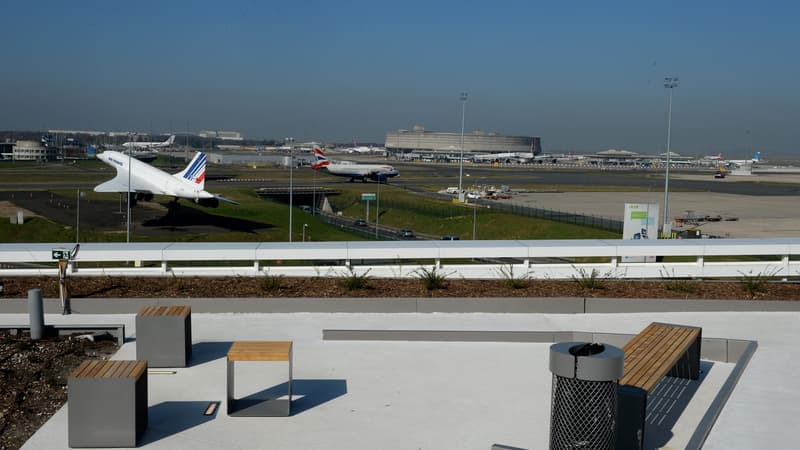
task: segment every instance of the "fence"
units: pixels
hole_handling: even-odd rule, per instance
[[[569,279],[588,276],[641,279],[719,277],[792,277],[800,275],[800,238],[775,238],[771,239],[683,240],[564,240],[430,241],[425,240],[389,241],[276,243],[153,243],[83,244],[75,260],[70,263],[71,274],[78,276],[247,276],[282,275],[294,277],[334,277],[353,271],[381,278],[416,278],[421,268],[438,270],[447,277],[471,279],[504,279],[511,273],[516,277],[528,277],[536,279]],[[51,254],[54,248],[70,248],[72,244],[46,244],[0,244],[0,276],[55,276],[58,270]],[[622,262],[626,256],[635,257],[655,256],[660,262]]]

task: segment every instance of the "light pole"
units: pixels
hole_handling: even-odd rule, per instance
[[[465,92],[460,92],[460,100],[462,104],[461,132],[460,141],[460,148],[459,171],[459,183],[458,187],[459,191],[459,200],[463,201],[462,183],[463,171],[464,138],[465,107],[467,99],[468,94]]]
[[[289,242],[292,243],[292,239],[293,213],[293,164],[293,145],[294,137],[289,137],[285,139],[289,143],[290,163],[289,197]]]
[[[76,222],[76,243],[79,243],[79,230],[80,218],[79,220],[80,212],[80,198],[84,196],[86,194],[79,189],[77,191],[77,201]]]
[[[477,198],[473,203],[473,234],[472,239],[475,240],[476,238],[476,222],[477,202]]]
[[[375,226],[375,237],[377,241],[379,238],[379,211],[380,211],[379,207],[380,189],[381,182],[381,178],[379,175],[378,180],[378,182],[376,199],[376,203]]]
[[[132,169],[131,160],[132,145],[128,149],[128,177],[127,200],[127,214],[126,243],[130,243],[131,214],[131,173]],[[132,142],[132,136],[129,140]]]
[[[676,77],[665,77],[664,82],[664,87],[669,89],[668,116],[667,144],[666,149],[667,155],[665,175],[664,211],[664,218],[662,230],[662,235],[667,236],[669,223],[668,214],[668,203],[669,199],[668,192],[669,179],[670,159],[671,155],[670,151],[671,123],[672,98],[673,90],[678,84],[679,79]]]

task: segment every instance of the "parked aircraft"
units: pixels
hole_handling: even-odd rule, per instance
[[[711,160],[713,161],[722,160],[722,153],[718,153],[717,155],[708,155],[703,157],[703,160]]]
[[[174,143],[176,135],[171,135],[166,141],[162,142],[126,142],[121,145],[126,148],[145,149],[150,149],[168,147]]]
[[[315,163],[311,167],[315,170],[322,170],[336,176],[349,177],[351,182],[360,179],[363,183],[369,179],[380,182],[386,182],[388,178],[399,176],[399,171],[390,165],[368,164],[360,164],[352,162],[341,162],[335,163],[329,160],[318,146],[314,146]]]
[[[763,162],[760,158],[760,152],[756,152],[752,158],[748,160],[728,160],[727,163],[739,166],[749,165],[761,162]]]
[[[186,168],[177,174],[172,175],[120,152],[112,151],[106,151],[97,155],[97,158],[116,169],[117,174],[113,179],[94,187],[95,192],[109,192],[130,193],[132,204],[137,200],[151,201],[154,195],[170,196],[175,198],[173,205],[181,198],[189,199],[202,206],[216,208],[220,201],[228,203],[237,204],[239,203],[208,192],[204,190],[206,155],[199,151]]]

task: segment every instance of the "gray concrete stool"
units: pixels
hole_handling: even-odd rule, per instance
[[[191,308],[187,306],[150,306],[142,309],[136,316],[136,359],[148,361],[149,367],[186,367],[191,357]]]
[[[292,361],[292,341],[235,341],[230,348],[227,357],[227,411],[229,416],[251,417],[289,416],[291,411]],[[288,363],[288,382],[285,390],[279,394],[273,393],[273,398],[251,399],[234,399],[234,363],[244,361],[274,361],[279,362],[284,361]],[[285,399],[281,398],[285,395]]]
[[[148,415],[147,362],[132,360],[86,360],[68,376],[68,443],[70,448],[91,447],[135,447],[147,427]]]

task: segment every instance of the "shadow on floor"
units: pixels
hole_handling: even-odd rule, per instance
[[[713,368],[714,362],[700,361],[700,376],[698,380],[694,380],[671,377],[664,377],[655,388],[648,397],[645,425],[645,435],[644,450],[663,448],[672,439],[673,435],[672,429],[693,398],[699,387],[705,379],[708,373]]]
[[[291,403],[291,416],[294,416],[344,395],[347,393],[347,385],[346,380],[336,379],[295,379],[292,383],[292,397],[296,399]],[[285,395],[287,391],[288,383],[284,382],[242,398],[240,401],[249,402],[266,399],[273,399]]]
[[[192,345],[192,354],[188,366],[191,367],[207,363],[220,358],[225,358],[232,344],[231,340],[222,342],[201,342]]]
[[[149,444],[194,427],[201,425],[214,419],[219,411],[219,401],[213,400],[204,401],[167,401],[148,407],[148,427],[137,446],[142,446]],[[211,403],[217,403],[217,407],[211,415],[203,415]]]

